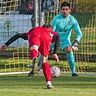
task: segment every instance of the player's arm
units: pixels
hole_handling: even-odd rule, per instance
[[[74,31],[76,34],[75,40],[77,40],[79,42],[80,41],[82,37],[82,33],[79,25],[77,21],[76,22],[73,27],[74,27]]]
[[[59,47],[59,42],[60,44],[59,37],[57,34],[53,36],[52,43],[54,43],[53,55],[54,54],[56,54]]]
[[[13,36],[4,44],[0,47],[0,51],[2,51],[6,49],[9,45],[19,38],[21,38],[25,40],[27,40],[28,39],[26,35],[26,33],[17,33],[17,34]]]
[[[54,43],[53,56],[54,60],[57,62],[59,62],[59,59],[57,54],[56,54],[59,47],[59,42],[60,44],[59,37],[56,33],[55,35],[53,35],[52,43]]]
[[[74,24],[73,29],[74,27],[74,31],[76,34],[76,36],[74,41],[72,45],[73,50],[76,51],[78,50],[78,44],[82,37],[82,33],[79,26],[78,22],[76,21]]]
[[[56,18],[52,18],[54,19],[52,20],[51,24],[53,31],[56,31]]]
[[[15,41],[20,38],[25,39],[23,40],[27,40],[27,38],[26,33],[17,33],[17,34],[11,37],[11,38],[4,44],[8,46]]]

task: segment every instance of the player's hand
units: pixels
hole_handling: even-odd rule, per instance
[[[4,51],[8,46],[7,47],[4,43],[4,45],[0,46],[0,52]]]
[[[72,45],[73,52],[74,51],[78,51],[78,42],[75,40]]]
[[[59,62],[59,58],[57,54],[53,54],[53,59],[57,62]]]

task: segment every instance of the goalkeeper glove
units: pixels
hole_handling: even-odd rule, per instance
[[[75,51],[78,51],[78,42],[79,41],[75,40],[72,45],[72,49]]]

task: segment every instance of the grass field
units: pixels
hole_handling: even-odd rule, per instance
[[[96,96],[96,76],[84,76],[84,75],[73,78],[70,76],[65,76],[67,75],[61,76],[58,78],[54,78],[52,79],[54,87],[56,88],[52,89],[46,89],[45,84],[44,77],[42,76],[28,77],[24,74],[25,75],[14,75],[4,76],[0,76],[0,96]]]

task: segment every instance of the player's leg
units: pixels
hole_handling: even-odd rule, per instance
[[[75,69],[75,61],[73,53],[71,46],[67,46],[65,49],[66,54],[67,56],[67,60],[70,67],[71,73],[72,71],[72,76],[77,76]]]
[[[37,60],[38,52],[38,47],[39,49],[38,45],[33,45],[30,49],[30,56],[32,60],[32,72],[31,70],[28,74],[28,76],[36,74],[37,70],[37,62],[38,64]]]
[[[46,35],[46,36],[45,38],[42,34],[42,36],[40,44],[39,51],[41,53],[42,57],[42,67],[44,76],[46,81],[46,85],[48,89],[52,89],[53,87],[51,81],[51,73],[50,66],[48,62],[48,57],[50,44],[51,40],[50,35]]]
[[[30,31],[28,35],[28,39],[30,50],[30,57],[32,60],[32,70],[33,71],[29,72],[28,76],[30,76],[30,74],[34,74],[35,73],[37,69],[36,70],[37,62],[38,51],[40,44],[40,39],[38,38],[39,36],[37,35],[39,35],[38,31],[34,30],[31,32]]]
[[[37,67],[39,69],[37,69],[39,73],[41,71],[42,63],[42,57],[40,53],[38,55],[38,62]]]
[[[39,50],[40,50],[40,52],[42,56],[42,70],[43,70],[43,73],[46,81],[46,85],[48,89],[51,89],[55,87],[53,87],[51,82],[51,70],[50,70],[50,66],[48,62],[48,53],[49,53],[49,50],[48,49],[47,46],[44,46],[44,44],[43,43]],[[46,45],[46,44],[45,45]]]
[[[54,88],[51,82],[51,75],[50,66],[48,62],[48,55],[47,57],[43,56],[42,57],[42,67],[43,71],[46,81],[46,85],[48,89],[50,89]]]

